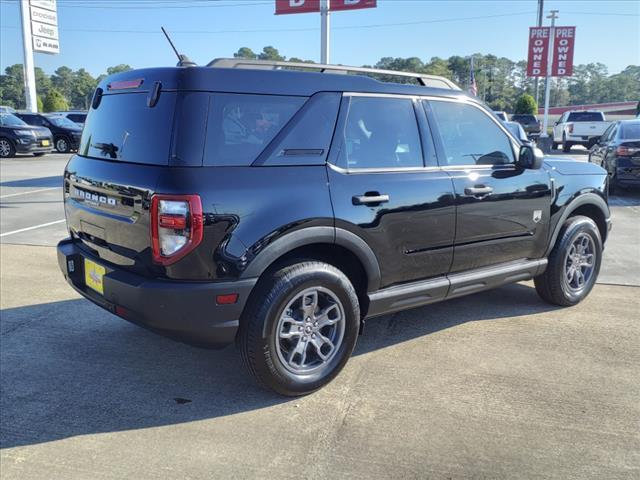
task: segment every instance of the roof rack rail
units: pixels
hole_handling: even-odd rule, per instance
[[[318,71],[322,73],[341,73],[346,74],[350,72],[415,78],[422,86],[455,90],[461,90],[458,86],[450,80],[444,77],[417,73],[372,68],[310,63],[278,61],[245,59],[246,58],[217,58],[208,63],[206,67],[223,68],[274,69],[302,69]]]

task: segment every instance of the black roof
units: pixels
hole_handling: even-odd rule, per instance
[[[126,88],[127,92],[140,91],[149,91],[157,81],[161,82],[163,90],[211,91],[233,93],[270,94],[300,96],[309,96],[322,91],[354,92],[369,93],[433,96],[476,99],[459,90],[429,87],[417,85],[382,82],[368,76],[339,73],[320,73],[304,71],[197,67],[162,67],[127,71],[110,76],[102,80],[99,85],[105,94],[114,93],[119,87],[116,82],[143,80],[137,88]]]

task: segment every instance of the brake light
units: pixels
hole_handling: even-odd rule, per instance
[[[203,237],[203,215],[201,201],[199,195],[154,195],[151,200],[151,230],[152,252],[154,262],[163,265],[169,265],[181,259],[199,245]]]
[[[137,88],[143,84],[144,79],[134,79],[134,80],[116,81],[111,83],[106,87],[110,90],[114,90],[131,89]]]
[[[640,148],[636,148],[624,146],[618,146],[616,150],[616,155],[619,156],[632,156],[640,152]]]
[[[568,127],[568,131],[569,133],[573,133],[574,127],[573,123],[572,125],[571,123]]]

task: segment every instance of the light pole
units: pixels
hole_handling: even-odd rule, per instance
[[[550,83],[552,72],[553,53],[554,49],[555,31],[555,21],[558,17],[558,10],[551,10],[550,14],[546,18],[551,19],[551,24],[549,34],[547,65],[547,69],[545,83],[545,102],[544,107],[543,128],[540,136],[542,149],[548,152],[549,144],[547,131],[548,125],[548,114],[550,95]]]
[[[29,4],[28,0],[21,0],[20,5],[22,25],[23,44],[24,54],[24,63],[23,67],[26,103],[26,110],[30,112],[37,112],[37,100],[35,76],[33,50],[31,25]]]
[[[321,64],[330,64],[330,0],[320,0],[321,31]]]

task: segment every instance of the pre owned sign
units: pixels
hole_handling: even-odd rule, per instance
[[[573,68],[573,57],[575,37],[575,27],[559,26],[555,28],[552,57],[552,76],[571,76]],[[546,76],[547,68],[547,63],[550,39],[550,27],[531,27],[529,34],[529,45],[528,54],[527,75],[531,77],[542,77]]]

